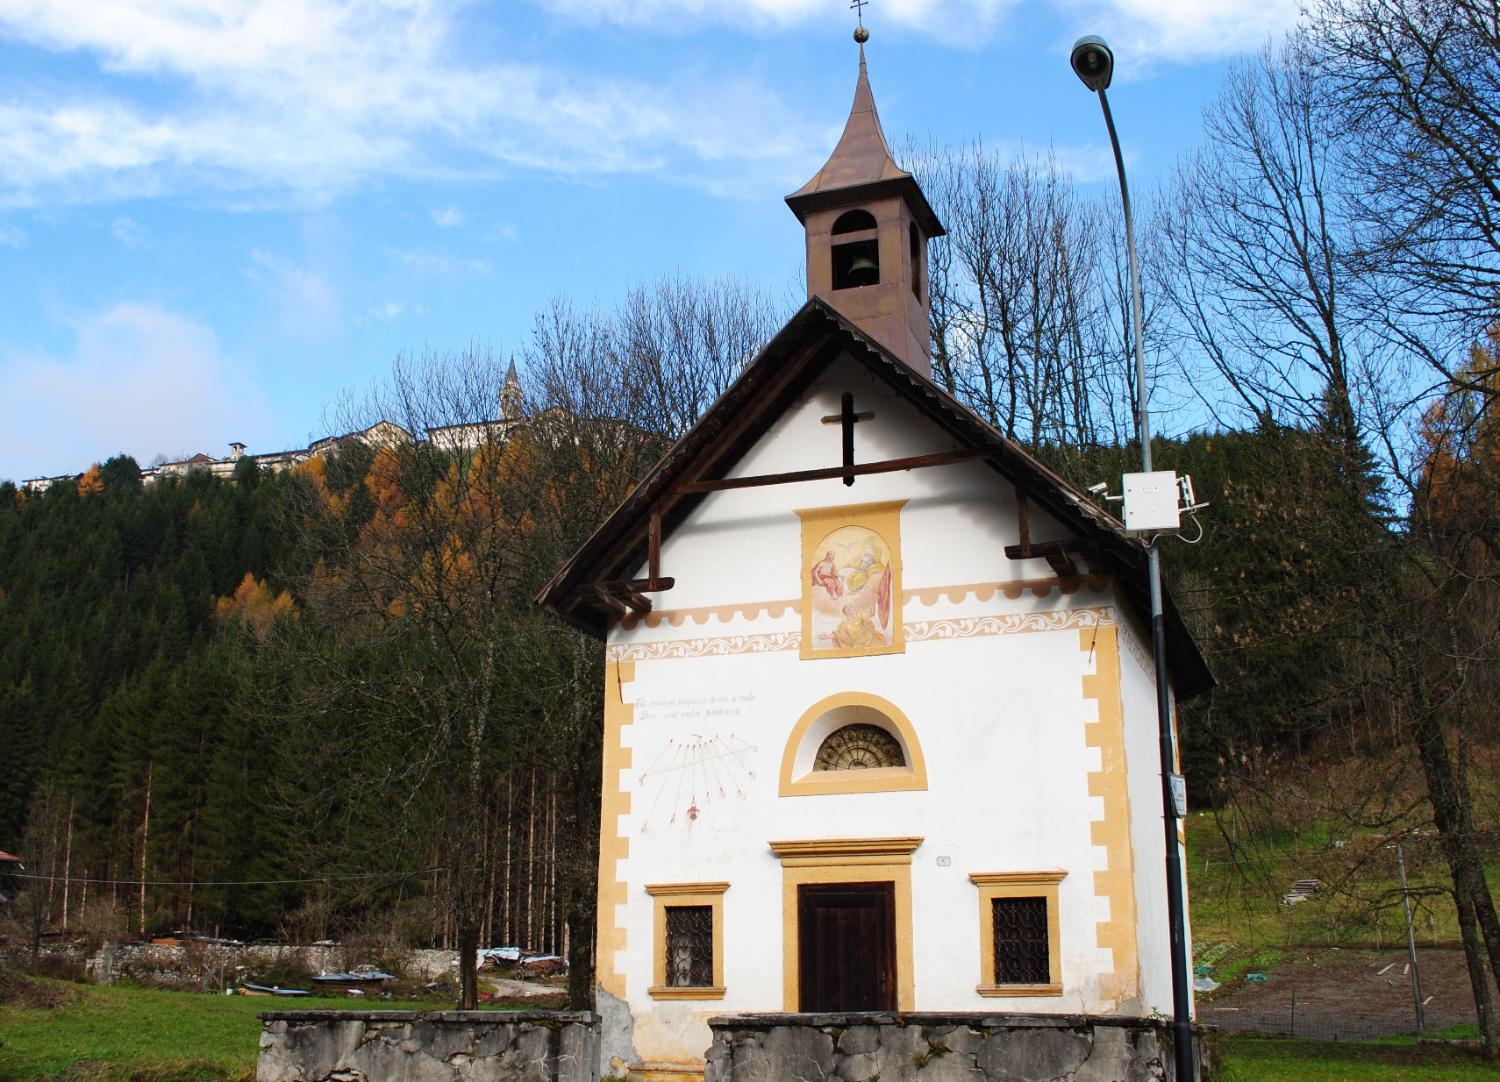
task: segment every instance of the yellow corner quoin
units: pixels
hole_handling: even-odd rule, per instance
[[[798,887],[805,885],[844,883],[892,883],[894,887],[897,980],[897,1010],[915,1010],[911,872],[912,854],[924,841],[919,837],[820,839],[769,842],[770,851],[781,860],[783,871],[783,1011],[799,1011],[800,987],[798,917]]]
[[[1080,631],[1080,648],[1094,660],[1095,672],[1082,678],[1083,698],[1097,702],[1097,720],[1084,725],[1086,746],[1100,749],[1100,769],[1088,774],[1088,793],[1103,800],[1103,817],[1091,823],[1091,844],[1105,848],[1106,866],[1094,872],[1095,895],[1108,901],[1109,919],[1097,923],[1097,945],[1112,953],[1113,975],[1101,975],[1101,992],[1119,1001],[1135,996],[1139,989],[1139,975],[1130,808],[1128,788],[1119,646],[1116,626],[1101,626]]]
[[[802,639],[800,649],[802,659],[818,659],[867,656],[905,652],[905,642],[902,618],[903,591],[901,582],[900,511],[907,501],[900,500],[825,508],[796,510],[802,530],[801,595]],[[886,548],[890,579],[887,590],[889,609],[886,621],[873,626],[868,623],[871,613],[861,610],[868,599],[856,601],[851,594],[851,618],[860,627],[855,646],[819,645],[813,581],[813,573],[827,549],[819,551],[835,533],[851,528],[862,529],[876,535]]]
[[[722,999],[726,993],[724,967],[724,926],[723,897],[731,885],[725,882],[647,885],[644,891],[654,899],[653,982],[647,993],[656,1000],[709,1000]],[[691,987],[668,986],[666,980],[666,931],[667,909],[673,906],[706,906],[712,909],[712,985]]]
[[[601,807],[597,901],[598,909],[597,982],[604,990],[621,999],[626,997],[626,979],[617,967],[617,955],[627,947],[627,929],[620,924],[617,907],[628,902],[628,885],[620,876],[620,862],[629,857],[629,840],[622,830],[621,821],[631,811],[631,795],[622,789],[622,780],[632,761],[632,750],[623,746],[623,729],[634,722],[634,706],[623,701],[624,688],[635,680],[635,662],[611,662],[606,664]]]
[[[791,732],[781,761],[779,793],[782,797],[883,792],[926,791],[928,787],[925,759],[914,727],[904,713],[888,700],[864,692],[843,692],[821,699],[804,713]],[[816,753],[815,741],[819,742],[840,725],[864,722],[879,724],[898,739],[905,756],[907,766],[832,771],[796,770],[799,753],[809,744],[812,755]],[[818,724],[836,711],[849,715],[847,720],[833,719],[827,724]],[[860,712],[859,708],[875,712],[877,719]],[[801,757],[810,761],[811,755]]]
[[[970,879],[979,889],[980,982],[975,990],[984,997],[1024,997],[1061,996],[1063,991],[1060,941],[1059,884],[1066,874],[1063,870],[1001,873],[971,873]],[[1047,904],[1049,981],[1044,984],[1000,984],[997,979],[993,921],[990,906],[996,898],[1043,897]]]

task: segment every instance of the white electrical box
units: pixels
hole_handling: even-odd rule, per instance
[[[1166,531],[1177,530],[1181,527],[1178,479],[1174,471],[1158,471],[1149,473],[1128,473],[1123,476],[1124,523],[1128,531]]]

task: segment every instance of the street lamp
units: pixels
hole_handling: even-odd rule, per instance
[[[1195,1078],[1182,868],[1177,826],[1186,801],[1178,789],[1181,781],[1174,768],[1174,743],[1167,669],[1160,553],[1154,538],[1147,541],[1153,651],[1156,680],[1163,816],[1165,839],[1174,1016],[1173,1035],[1176,1082],[1190,1082]],[[1077,39],[1070,57],[1070,65],[1087,88],[1098,95],[1109,134],[1119,178],[1126,229],[1131,295],[1140,438],[1144,474],[1153,473],[1143,341],[1142,299],[1132,213],[1124,163],[1106,92],[1113,75],[1114,57],[1104,39],[1091,35]]]

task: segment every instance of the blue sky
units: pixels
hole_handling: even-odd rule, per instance
[[[505,0],[488,4],[415,0],[0,0],[0,479],[77,471],[112,454],[224,453],[231,439],[268,452],[323,436],[326,404],[381,378],[398,352],[482,344],[504,353],[524,342],[534,313],[556,294],[608,306],[631,284],[666,274],[738,275],[780,294],[800,288],[801,230],[781,199],[821,166],[846,118],[857,61],[846,0],[589,0]],[[983,140],[996,149],[1051,146],[1083,183],[1114,184],[1100,111],[1067,68],[1067,48],[1081,32],[1108,36],[1121,65],[1111,95],[1136,187],[1150,188],[1197,139],[1199,118],[1229,60],[1293,24],[1298,0],[873,0],[867,12],[871,80],[889,139]]]

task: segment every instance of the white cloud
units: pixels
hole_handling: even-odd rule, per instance
[[[1301,0],[884,0],[866,14],[877,39],[885,30],[914,31],[958,47],[975,48],[987,44],[1018,8],[1044,9],[1055,19],[1060,12],[1074,35],[1089,32],[1104,33],[1130,62],[1135,67],[1159,60],[1182,61],[1218,57],[1259,47],[1268,34],[1276,34],[1295,24]],[[603,6],[594,0],[532,0],[554,14],[588,23],[604,20],[665,33],[687,33],[708,24],[724,24],[769,32],[811,22],[849,24],[853,17],[844,4],[820,0],[745,0],[733,5],[717,0],[639,0]]]
[[[479,274],[488,274],[491,270],[489,263],[482,259],[470,257],[466,258],[442,253],[385,246],[387,254],[399,263],[417,274],[427,276],[450,276],[462,273]]]
[[[111,225],[111,234],[124,246],[132,249],[140,247],[149,239],[149,229],[127,216],[120,216],[115,219]]]
[[[378,322],[390,322],[402,315],[406,307],[404,303],[395,301],[388,301],[383,304],[371,307],[368,311],[368,317]]]
[[[445,207],[433,209],[431,213],[432,221],[438,226],[445,229],[453,228],[463,223],[465,219],[463,212],[454,206],[450,205]]]
[[[0,359],[0,382],[7,390],[0,398],[0,476],[14,478],[82,471],[92,463],[122,452],[132,454],[144,465],[157,454],[200,450],[217,456],[226,452],[229,439],[274,441],[278,432],[274,416],[261,390],[246,379],[242,368],[223,356],[212,330],[191,318],[150,304],[122,303],[84,318],[76,325],[74,345],[68,355],[14,354]]]
[[[687,31],[705,23],[726,23],[761,30],[777,30],[812,21],[853,25],[853,15],[844,3],[831,3],[826,0],[742,0],[737,4],[726,4],[719,0],[639,0],[602,6],[590,0],[533,0],[550,11],[566,17],[593,22],[603,19],[622,24],[647,26],[661,31]],[[974,43],[985,38],[1008,10],[1018,5],[1022,0],[881,0],[879,7],[867,12],[867,21],[877,33],[886,27],[915,30],[952,43]]]
[[[6,247],[19,248],[24,246],[26,242],[26,237],[23,231],[18,227],[0,223],[0,247]]]
[[[1293,27],[1298,19],[1302,0],[1067,0],[1080,32],[1102,33],[1111,44],[1124,74],[1160,61],[1195,61],[1217,58],[1259,49],[1269,37],[1276,37]]]
[[[0,204],[105,200],[203,188],[317,202],[373,176],[444,178],[486,176],[515,166],[569,173],[650,170],[716,153],[727,159],[724,169],[793,147],[802,152],[823,135],[781,105],[773,87],[760,87],[756,99],[767,116],[753,131],[701,145],[703,130],[734,128],[727,106],[716,107],[709,76],[675,76],[649,85],[613,78],[590,67],[569,71],[534,63],[474,62],[465,57],[463,27],[454,25],[467,6],[422,0],[48,0],[0,0],[0,35],[36,49],[82,54],[97,65],[98,76],[74,80],[72,85],[0,84]]]

